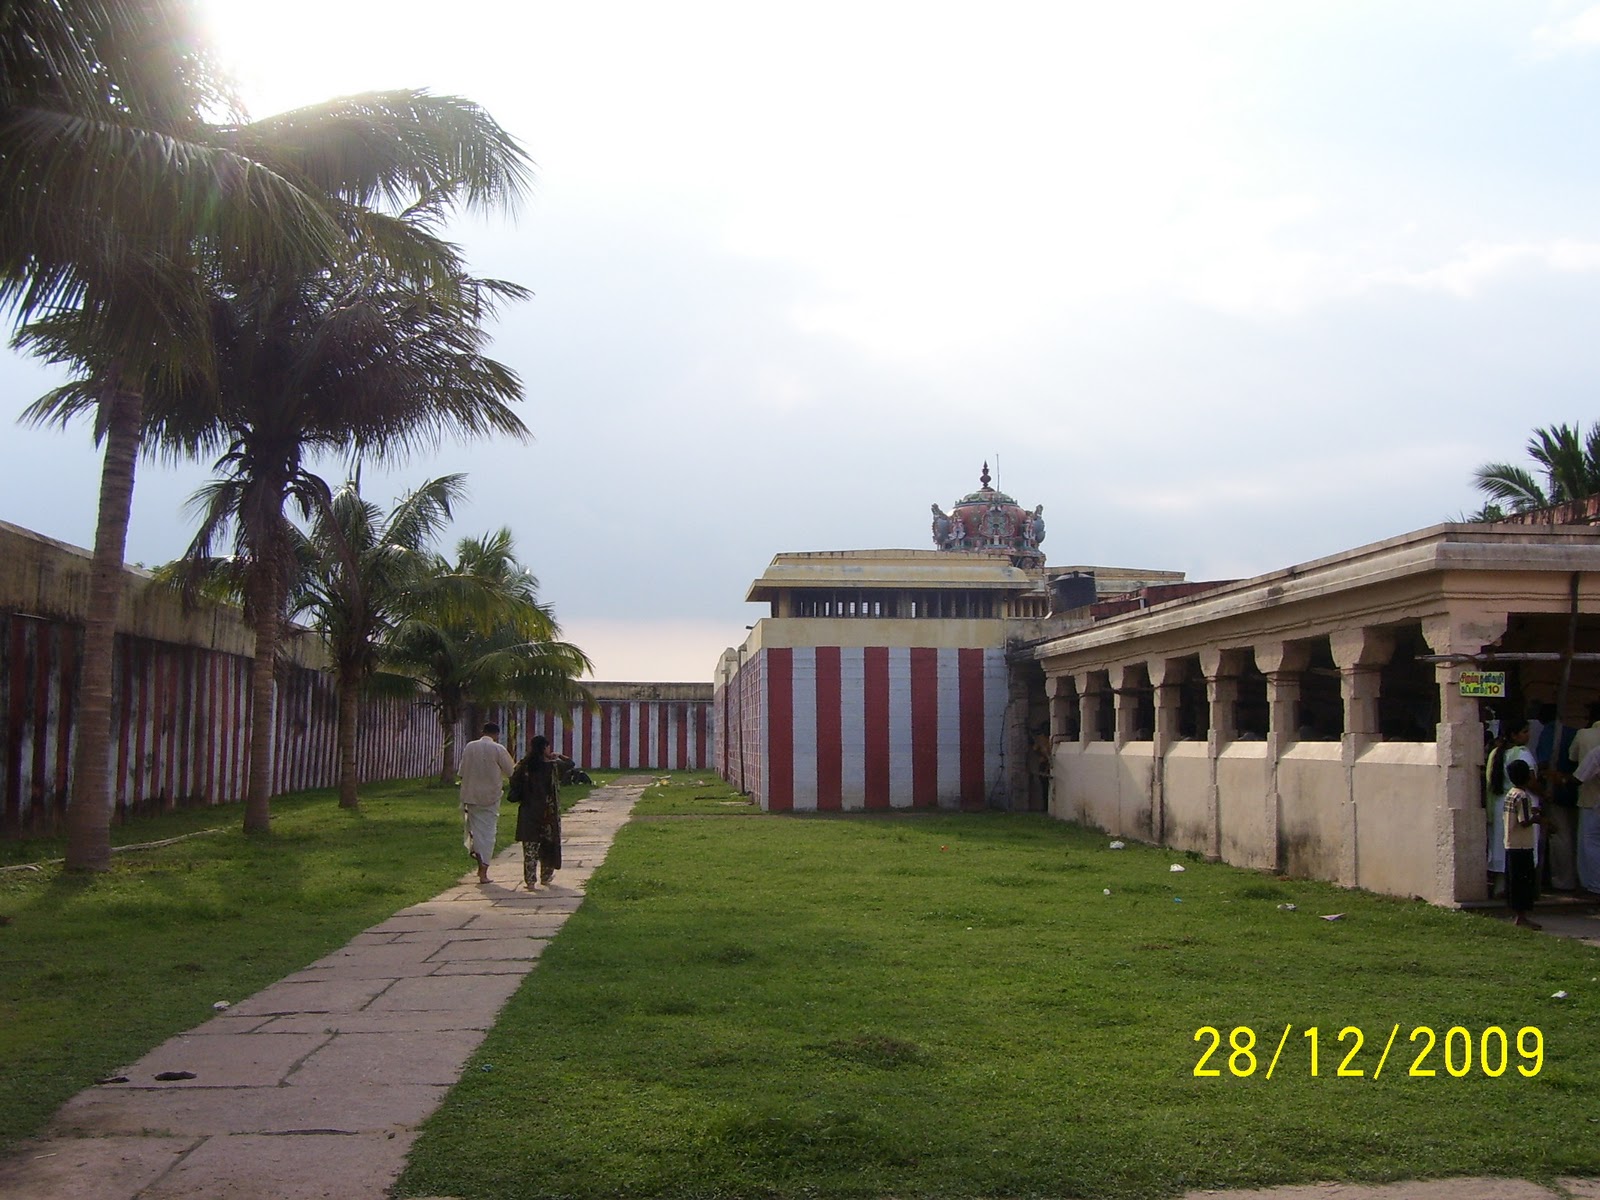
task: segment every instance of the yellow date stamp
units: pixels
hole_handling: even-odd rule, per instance
[[[1475,1072],[1490,1078],[1506,1076],[1509,1071],[1528,1079],[1538,1075],[1544,1064],[1545,1038],[1538,1026],[1523,1026],[1511,1031],[1501,1025],[1489,1025],[1476,1032],[1457,1024],[1440,1033],[1430,1026],[1417,1025],[1398,1048],[1402,1026],[1394,1023],[1386,1038],[1381,1033],[1370,1042],[1363,1028],[1348,1024],[1330,1039],[1318,1025],[1302,1029],[1284,1066],[1297,1072],[1303,1064],[1310,1077],[1317,1077],[1336,1059],[1335,1077],[1378,1079],[1394,1057],[1392,1073],[1410,1060],[1406,1075],[1414,1078],[1465,1077]],[[1193,1040],[1202,1048],[1192,1073],[1196,1077],[1253,1077],[1261,1066],[1266,1047],[1252,1026],[1238,1025],[1226,1031],[1210,1025],[1196,1029]],[[1286,1023],[1265,1066],[1264,1077],[1271,1080],[1291,1042],[1294,1026]]]

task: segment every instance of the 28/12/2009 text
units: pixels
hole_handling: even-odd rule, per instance
[[[1431,1026],[1413,1026],[1406,1045],[1400,1047],[1393,1070],[1409,1058],[1408,1077],[1464,1077],[1476,1071],[1491,1078],[1507,1075],[1508,1069],[1525,1078],[1535,1077],[1543,1067],[1545,1050],[1543,1032],[1536,1026],[1523,1026],[1510,1033],[1500,1025],[1487,1026],[1476,1036],[1464,1026],[1451,1026],[1440,1036]],[[1192,1074],[1197,1077],[1220,1077],[1226,1074],[1242,1078],[1255,1075],[1261,1064],[1256,1033],[1252,1026],[1235,1026],[1225,1035],[1215,1026],[1197,1028],[1193,1039],[1203,1047]],[[1400,1037],[1401,1026],[1395,1023],[1384,1040],[1370,1045],[1361,1027],[1344,1026],[1327,1048],[1329,1059],[1338,1058],[1336,1077],[1379,1079]],[[1308,1054],[1291,1054],[1291,1062],[1307,1066],[1310,1077],[1321,1074],[1324,1040],[1320,1026],[1304,1028],[1296,1048]],[[1271,1080],[1294,1030],[1286,1024],[1263,1074]]]

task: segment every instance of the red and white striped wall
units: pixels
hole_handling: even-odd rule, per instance
[[[711,765],[712,707],[711,700],[622,700],[601,698],[595,711],[574,705],[563,711],[533,711],[517,706],[502,709],[503,740],[516,755],[523,752],[529,739],[540,734],[548,738],[552,747],[586,769],[704,770]]]
[[[1002,786],[1002,727],[1008,692],[1004,650],[992,648],[816,647],[763,647],[719,694],[719,770],[770,811],[840,811],[909,808],[983,809]]]
[[[246,791],[250,724],[249,657],[119,633],[114,650],[111,765],[115,806],[119,814],[238,801]],[[0,832],[51,829],[65,812],[75,737],[82,636],[79,625],[65,620],[0,612]],[[710,766],[714,723],[710,687],[690,684],[595,684],[599,708],[530,713],[518,705],[496,712],[517,753],[536,732],[585,767],[610,769],[705,769]],[[274,794],[333,785],[338,778],[337,694],[330,674],[293,664],[278,671],[272,773]],[[357,741],[357,768],[361,781],[420,777],[438,772],[444,736],[435,711],[418,696],[364,699]]]
[[[119,634],[114,649],[111,763],[114,804],[119,814],[236,801],[244,796],[248,769],[250,659],[218,651]],[[76,723],[82,631],[72,622],[0,613],[0,829],[15,831],[52,828],[65,812]],[[337,776],[336,702],[332,678],[321,672],[293,665],[279,672],[272,788],[278,792],[333,785]],[[358,772],[362,781],[423,776],[438,769],[443,738],[434,712],[415,699],[383,698],[364,701],[357,747]]]

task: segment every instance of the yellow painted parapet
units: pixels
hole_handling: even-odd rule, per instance
[[[0,611],[81,624],[87,613],[92,560],[91,552],[0,521]],[[201,600],[187,610],[178,595],[156,586],[149,572],[135,567],[124,567],[125,585],[117,632],[154,641],[198,647],[252,658],[256,639],[238,609]],[[310,668],[320,668],[325,660],[320,644],[296,626],[285,639],[280,652],[291,661]]]

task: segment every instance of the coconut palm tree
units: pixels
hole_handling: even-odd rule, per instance
[[[428,230],[380,211],[422,198],[441,208],[448,201],[489,209],[511,204],[526,185],[526,158],[512,139],[471,102],[412,91],[358,96],[256,123],[215,124],[206,120],[229,96],[194,30],[193,5],[187,0],[9,0],[0,4],[0,305],[23,319],[56,309],[72,313],[72,338],[61,325],[21,341],[51,360],[72,362],[87,378],[32,410],[40,419],[93,409],[105,452],[85,636],[68,823],[68,869],[104,869],[109,865],[111,660],[135,467],[145,433],[174,415],[146,411],[151,382],[208,370],[206,320],[216,270],[235,278],[336,263],[354,247],[368,254],[379,244],[396,270],[444,281],[461,273],[454,251]]]
[[[230,149],[195,139],[204,112],[229,107],[229,97],[209,54],[195,34],[190,0],[7,0],[0,4],[0,308],[20,320],[63,307],[78,312],[86,336],[103,349],[93,387],[105,454],[77,706],[67,853],[68,869],[105,869],[109,866],[111,669],[129,507],[143,418],[141,392],[128,381],[181,359],[204,303],[190,283],[189,256],[204,243],[257,263],[325,257],[340,247],[340,230],[316,197]]]
[[[415,607],[427,592],[442,601],[464,577],[433,574],[430,545],[452,517],[452,507],[465,495],[465,475],[453,474],[429,480],[400,499],[387,515],[361,496],[356,478],[335,493],[328,508],[318,514],[305,541],[302,560],[307,566],[291,589],[290,616],[308,620],[321,638],[335,676],[338,701],[338,787],[341,807],[358,808],[356,753],[361,691],[377,670],[382,648],[408,605]]]
[[[186,412],[210,412],[225,449],[215,464],[218,477],[194,497],[202,522],[185,557],[203,568],[221,537],[230,536],[246,580],[246,614],[257,634],[251,681],[251,744],[245,823],[247,831],[265,831],[270,814],[274,661],[301,540],[286,512],[292,505],[307,522],[335,521],[331,490],[306,464],[321,454],[355,453],[380,460],[435,446],[444,436],[529,435],[508,405],[522,394],[514,372],[480,353],[489,336],[482,327],[500,301],[525,296],[523,289],[499,281],[458,278],[441,287],[394,284],[378,273],[349,279],[326,273],[297,279],[260,280],[217,299],[212,317],[215,383],[201,376],[190,381],[197,394],[162,401]]]
[[[462,612],[459,606],[440,602],[440,592],[423,598],[397,628],[386,649],[386,658],[396,669],[413,675],[433,693],[444,740],[440,784],[451,782],[456,770],[455,732],[463,716],[472,708],[515,699],[539,708],[563,707],[573,703],[593,703],[591,694],[576,681],[593,667],[579,647],[560,640],[560,628],[550,607],[538,599],[538,580],[515,560],[512,535],[504,528],[484,537],[463,539],[458,545],[456,563],[436,556],[431,571],[437,576],[469,576],[500,598],[492,622]]]
[[[1594,423],[1585,436],[1579,426],[1565,424],[1536,428],[1525,449],[1545,478],[1542,485],[1529,469],[1512,463],[1489,463],[1479,467],[1474,474],[1475,485],[1490,501],[1475,518],[1493,519],[1506,511],[1522,513],[1568,502],[1600,492],[1600,422]]]

